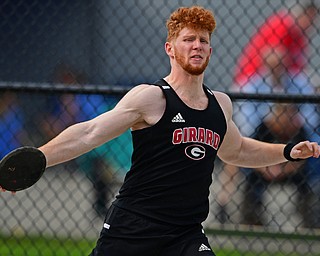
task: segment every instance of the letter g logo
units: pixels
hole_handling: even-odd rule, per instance
[[[194,160],[199,160],[203,158],[204,158],[205,154],[205,149],[204,147],[200,145],[194,144],[195,145],[191,145],[185,148],[185,154],[190,158]]]

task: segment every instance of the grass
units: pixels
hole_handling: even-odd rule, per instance
[[[55,238],[37,237],[0,237],[0,255],[3,256],[72,256],[89,255],[95,244],[95,241],[81,240],[59,239]]]
[[[3,256],[77,256],[88,255],[94,247],[96,241],[90,241],[82,239],[76,240],[34,236],[36,237],[10,237],[0,236],[0,255]],[[258,253],[250,251],[239,251],[235,250],[221,249],[213,248],[217,256],[257,256],[255,255],[264,256],[283,256],[286,255],[282,253],[260,252]],[[297,256],[300,254],[290,253],[290,256]]]

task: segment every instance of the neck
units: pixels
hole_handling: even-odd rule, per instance
[[[196,91],[203,88],[202,87],[202,86],[204,78],[204,74],[198,75],[193,75],[189,74],[184,71],[182,72],[172,72],[167,76],[164,78],[166,82],[170,84],[172,88],[176,90],[180,88],[181,86],[184,90],[188,89],[188,91]]]
[[[197,76],[191,76],[193,75],[185,76],[181,77],[174,75],[172,73],[163,79],[170,85],[185,104],[192,108],[197,109],[204,109],[207,107],[208,101],[207,97],[203,89],[203,75]]]
[[[180,98],[185,104],[191,108],[200,110],[204,110],[208,105],[208,99],[203,89],[203,74],[198,76],[193,76],[191,75],[179,77],[171,73],[163,79],[171,86]]]

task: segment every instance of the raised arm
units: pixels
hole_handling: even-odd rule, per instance
[[[139,85],[127,93],[119,102],[114,109],[104,113],[91,120],[75,124],[69,127],[63,131],[57,136],[46,144],[38,148],[45,154],[47,161],[47,167],[62,163],[77,157],[103,144],[120,135],[130,128],[136,128],[148,126],[150,121],[147,117],[151,114],[149,112],[154,110],[150,105],[161,100],[161,94],[159,94],[160,89],[155,86],[145,85]]]
[[[227,131],[222,144],[218,152],[218,156],[225,162],[236,166],[256,168],[268,166],[286,162],[287,160],[284,156],[284,150],[286,145],[282,144],[275,144],[262,142],[257,140],[242,136],[232,119],[232,104],[228,96],[222,93],[216,93],[216,96],[225,114],[227,123]],[[294,146],[292,149],[287,147],[289,150],[287,157],[291,157],[293,159],[305,159],[313,156],[318,158],[320,150],[318,144],[314,142],[304,141]]]

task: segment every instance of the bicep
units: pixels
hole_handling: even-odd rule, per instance
[[[104,141],[108,141],[120,135],[130,128],[137,118],[136,117],[136,113],[131,113],[130,111],[126,111],[125,109],[116,108],[96,117],[88,122],[88,126],[90,127],[90,134],[92,135],[92,139],[96,139],[103,138]]]
[[[132,129],[135,127],[141,127],[147,123],[146,118],[152,113],[151,109],[155,102],[159,102],[159,99],[155,97],[157,97],[157,91],[154,91],[156,87],[151,87],[148,85],[141,85],[134,88],[125,95],[118,103],[115,108],[101,115],[90,121],[93,128],[92,132],[93,136],[99,137],[104,137],[106,141],[108,141],[120,135],[130,128]]]
[[[233,107],[232,103],[230,99],[226,94],[222,93],[214,93],[224,113],[226,122],[227,128],[223,141],[218,151],[218,155],[221,160],[227,163],[232,164],[233,161],[238,157],[238,153],[241,147],[242,141],[242,137],[239,130],[235,124],[232,118],[233,114]]]
[[[129,129],[141,120],[141,116],[140,111],[128,105],[129,103],[124,100],[119,102],[115,108],[104,113],[89,121],[88,120],[88,125],[90,128],[91,139],[93,139],[97,141],[101,141],[106,142],[114,138],[119,136],[123,133]]]

